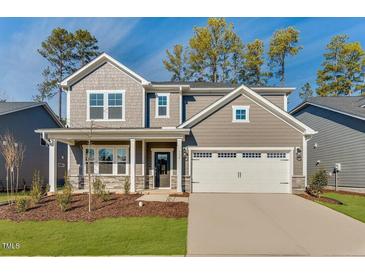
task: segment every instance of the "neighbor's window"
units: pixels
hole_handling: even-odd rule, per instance
[[[113,149],[111,148],[109,149],[105,148],[101,148],[103,149],[99,149],[99,174],[113,174]]]
[[[169,105],[168,107],[169,101],[169,95],[167,94],[157,94],[156,103],[156,117],[168,117],[169,115]]]
[[[90,106],[89,107],[90,119],[103,119],[104,117],[104,95],[101,93],[91,93],[93,94],[89,94],[89,102]]]
[[[249,107],[247,106],[233,106],[232,109],[232,121],[235,122],[248,122],[249,120]]]
[[[123,97],[122,93],[111,93],[109,94],[108,95],[108,119],[122,119],[122,113]]]
[[[127,156],[127,152],[126,148],[119,148],[121,149],[117,149],[117,174],[126,174]]]
[[[95,163],[95,153],[94,149],[86,149],[85,153],[86,161],[86,173],[94,174],[95,170],[94,171]],[[90,171],[89,169],[90,167]]]

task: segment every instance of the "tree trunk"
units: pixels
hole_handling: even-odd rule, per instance
[[[286,57],[283,57],[281,64],[281,74],[282,72],[281,77],[280,83],[281,81],[281,86],[284,86],[285,84],[285,60],[284,58]]]
[[[19,183],[19,167],[17,167],[16,176],[16,193],[18,193]]]
[[[59,102],[58,109],[59,118],[61,121],[62,115],[62,89],[63,88],[59,87],[59,93],[58,91],[59,95],[59,100],[58,104]]]
[[[7,192],[7,196],[8,202],[10,202],[9,191],[9,170],[7,167],[6,172],[6,180],[7,186],[6,188]]]

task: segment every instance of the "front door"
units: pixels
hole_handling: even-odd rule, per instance
[[[155,155],[155,187],[158,188],[170,188],[170,153],[168,152],[156,152]]]

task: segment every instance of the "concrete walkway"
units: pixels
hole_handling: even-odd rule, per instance
[[[365,255],[365,224],[328,208],[294,195],[284,194],[191,194],[189,201],[188,248],[188,255],[207,255],[286,256],[342,256]]]
[[[188,202],[190,198],[186,197],[170,197],[169,194],[146,194],[136,199],[136,201],[148,201],[165,202]]]

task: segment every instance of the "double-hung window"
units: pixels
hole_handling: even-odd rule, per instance
[[[118,149],[117,150],[117,174],[126,174],[127,156],[127,152],[126,148],[120,148]]]
[[[95,150],[92,148],[88,149],[88,147],[85,151],[85,153],[86,173],[94,174],[95,170],[94,168],[95,166]]]
[[[109,121],[107,120],[116,121],[114,120],[123,121],[125,118],[125,102],[124,91],[88,91],[88,113],[87,120],[98,120]]]
[[[103,148],[99,149],[99,174],[113,174],[113,149],[109,148]]]
[[[249,122],[249,106],[232,106],[232,122]]]
[[[169,116],[169,94],[165,93],[158,93],[156,97],[156,118],[168,118]]]
[[[111,93],[109,94],[108,95],[108,119],[122,119],[123,117],[123,97],[122,93]]]
[[[92,119],[103,119],[104,117],[104,94],[102,93],[93,93],[89,94],[89,118]]]

